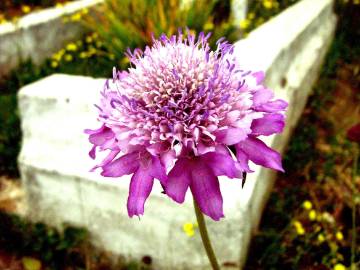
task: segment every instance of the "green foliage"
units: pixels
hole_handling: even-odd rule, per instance
[[[12,95],[0,95],[0,108],[7,108],[5,109],[0,109],[0,174],[8,174],[12,175],[17,176],[18,172],[17,169],[16,158],[19,151],[20,145],[20,126],[19,119],[16,108],[16,97],[13,93]]]
[[[16,254],[19,256],[32,256],[36,257],[53,269],[64,269],[65,265],[70,262],[76,251],[78,249],[84,244],[88,237],[88,233],[83,229],[72,227],[66,227],[62,233],[60,233],[54,229],[46,226],[41,223],[30,223],[14,215],[10,215],[0,212],[0,247],[7,252],[11,252]]]
[[[180,0],[173,0],[169,1],[161,0],[125,0],[121,1],[113,0],[107,0],[95,13],[95,17],[92,15],[87,17],[86,24],[91,30],[98,33],[106,48],[119,59],[122,59],[127,48],[143,48],[147,45],[152,43],[152,35],[158,37],[163,33],[169,36],[177,33],[179,28],[185,29],[187,27],[192,31],[198,33],[205,30],[213,32],[213,37],[210,41],[213,45],[218,37],[225,36],[233,42],[237,37],[235,27],[226,21],[217,20],[214,23],[214,8],[218,1],[216,0],[207,1],[203,0],[196,1],[192,1],[188,4],[182,5]]]
[[[141,261],[137,261],[133,260],[128,262],[122,257],[117,258],[105,252],[101,252],[95,248],[90,244],[88,232],[84,229],[70,226],[65,226],[61,232],[42,223],[34,223],[27,221],[20,217],[15,215],[10,215],[0,211],[0,251],[14,255],[18,258],[23,258],[22,262],[29,261],[39,263],[45,267],[40,269],[63,270],[63,269],[74,270],[81,270],[90,269],[99,270],[103,269],[130,270],[152,270],[152,259],[148,256],[144,256]]]

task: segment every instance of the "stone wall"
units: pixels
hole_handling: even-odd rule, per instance
[[[64,47],[64,44],[79,38],[84,31],[84,27],[78,22],[74,22],[64,23],[62,19],[65,16],[69,16],[86,8],[93,6],[104,0],[81,0],[68,3],[62,7],[55,7],[33,12],[20,18],[17,22],[11,22],[0,25],[0,79],[12,69],[16,67],[21,60],[31,59],[34,63],[39,64],[54,53]]]
[[[21,113],[23,137],[22,149],[19,158],[19,165],[29,208],[27,213],[30,218],[43,221],[60,227],[64,222],[87,227],[90,231],[96,245],[112,252],[134,258],[140,258],[144,255],[152,256],[156,265],[163,269],[209,269],[208,262],[201,244],[199,233],[189,239],[182,230],[182,225],[186,222],[196,222],[192,207],[192,198],[188,192],[184,205],[178,205],[161,194],[161,188],[156,183],[146,206],[145,215],[139,219],[127,217],[126,203],[129,181],[129,176],[118,179],[103,178],[87,171],[94,165],[87,155],[90,146],[83,132],[84,128],[97,127],[95,104],[105,80],[85,77],[62,75],[51,76],[21,89],[19,93],[19,108]],[[248,68],[265,70],[267,74],[267,85],[275,91],[278,97],[288,100],[290,104],[287,116],[287,127],[282,135],[269,138],[267,142],[282,152],[301,113],[333,36],[336,19],[333,13],[331,0],[303,0],[254,31],[245,39],[235,43],[235,52],[242,64]],[[241,181],[222,179],[220,184],[224,199],[224,209],[226,218],[218,222],[207,221],[216,252],[222,263],[227,262],[243,267],[252,233],[257,229],[263,208],[271,189],[275,174],[269,170],[256,167],[256,172],[249,175],[245,187],[241,190]]]

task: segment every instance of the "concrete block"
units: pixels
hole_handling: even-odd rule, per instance
[[[68,3],[62,7],[54,7],[32,12],[22,17],[16,22],[11,22],[0,24],[0,79],[6,75],[11,70],[17,66],[20,60],[24,60],[31,59],[35,64],[39,64],[49,57],[55,52],[63,48],[64,44],[79,38],[85,31],[84,26],[77,22],[65,23],[62,20],[63,16],[67,16],[80,11],[85,8],[89,8],[105,0],[80,0]]]
[[[158,269],[210,269],[202,246],[199,233],[189,239],[181,229],[185,222],[195,222],[191,196],[188,192],[184,205],[178,205],[162,194],[160,186],[156,183],[152,193],[146,204],[145,215],[139,219],[135,218],[131,219],[127,217],[126,203],[129,181],[129,176],[118,179],[103,178],[89,171],[93,164],[87,154],[90,146],[83,132],[85,128],[96,127],[96,111],[92,105],[98,101],[99,95],[105,80],[57,74],[43,79],[21,89],[18,96],[22,123],[23,137],[22,148],[19,158],[19,165],[29,207],[28,216],[35,220],[39,220],[58,226],[65,222],[87,227],[91,233],[95,244],[103,249],[134,258],[140,258],[145,255],[152,256]],[[268,138],[267,142],[280,151],[284,150],[292,130],[299,118],[332,38],[336,20],[332,10],[332,0],[303,0],[254,31],[245,39],[235,43],[235,54],[246,67],[265,70],[267,74],[267,85],[275,91],[278,97],[284,98],[290,102],[286,131],[280,136]],[[241,188],[241,181],[222,178],[220,183],[224,201],[225,218],[218,222],[207,221],[216,252],[221,262],[232,262],[240,267],[244,265],[251,234],[257,230],[263,208],[271,189],[275,175],[272,171],[256,167],[256,172],[249,175],[244,189]]]

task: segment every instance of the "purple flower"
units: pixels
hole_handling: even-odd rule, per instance
[[[99,121],[103,124],[99,130],[86,130],[93,147],[89,154],[94,159],[96,149],[109,152],[106,158],[93,169],[101,168],[103,177],[117,177],[132,174],[127,205],[129,216],[140,215],[144,213],[144,204],[152,189],[154,179],[158,179],[167,195],[178,203],[182,203],[189,188],[202,212],[215,220],[219,220],[223,216],[223,200],[219,186],[218,176],[226,176],[230,178],[242,178],[243,172],[252,172],[249,166],[249,160],[265,167],[283,171],[280,154],[268,147],[259,137],[281,132],[284,126],[284,111],[288,104],[281,99],[274,100],[272,91],[261,84],[264,79],[264,73],[241,70],[233,54],[233,46],[223,39],[218,40],[216,51],[211,51],[207,42],[210,35],[200,34],[197,40],[188,32],[185,38],[180,31],[177,36],[167,37],[163,35],[144,51],[137,49],[133,52],[128,51],[128,56],[132,64],[128,71],[119,72],[114,69],[113,79],[107,81],[102,92],[101,102],[97,107],[99,111]]]

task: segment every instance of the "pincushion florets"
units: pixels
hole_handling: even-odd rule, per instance
[[[167,37],[163,35],[158,41],[154,39],[152,47],[146,47],[144,52],[138,49],[133,52],[128,51],[128,55],[133,67],[123,72],[119,72],[114,69],[113,79],[106,81],[99,106],[99,120],[102,124],[98,130],[86,130],[93,147],[89,155],[94,158],[97,149],[109,152],[107,156],[96,168],[101,168],[103,177],[117,177],[132,174],[127,205],[129,216],[143,214],[145,201],[151,192],[154,179],[159,180],[166,194],[178,203],[182,203],[189,187],[201,212],[218,221],[223,216],[223,201],[219,186],[218,176],[224,175],[230,178],[241,178],[243,173],[251,172],[248,164],[249,160],[265,167],[282,171],[281,158],[280,154],[268,147],[257,137],[281,132],[284,126],[284,111],[288,104],[281,99],[273,100],[273,92],[261,84],[264,78],[263,72],[254,72],[241,69],[233,54],[233,46],[221,38],[217,43],[217,50],[211,51],[207,42],[209,35],[200,34],[196,41],[194,35],[188,34],[184,36],[180,31],[177,36]]]

